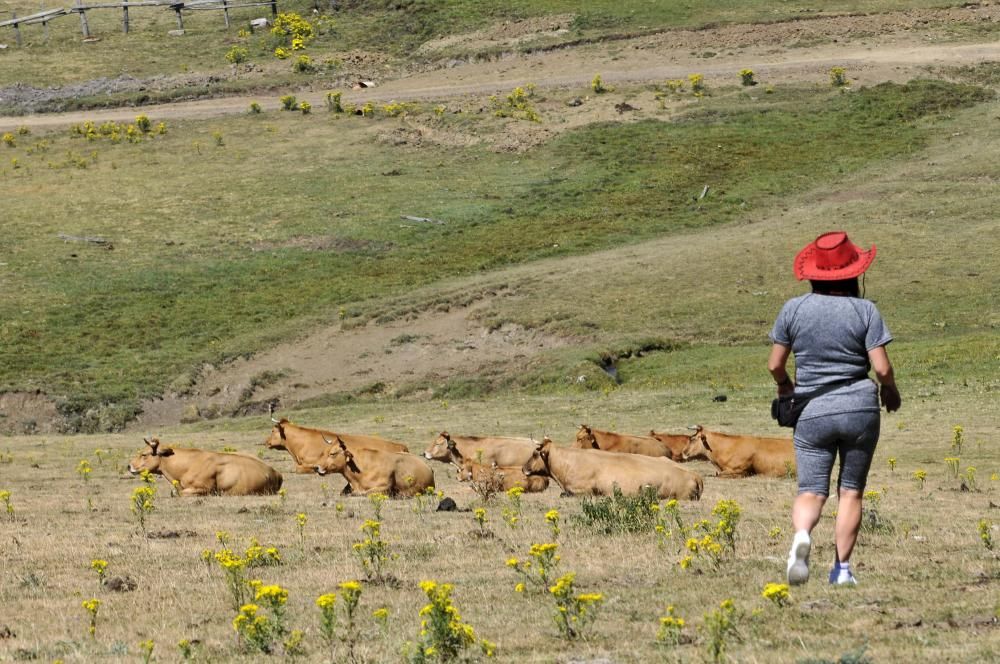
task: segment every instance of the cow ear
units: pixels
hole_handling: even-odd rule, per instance
[[[157,456],[166,457],[173,455],[174,451],[172,447],[167,447],[157,452]]]
[[[707,438],[704,434],[701,434],[700,437],[702,441],[703,444],[708,451],[712,451],[709,445]]]
[[[340,448],[346,453],[348,450],[346,445],[344,441],[338,436],[337,435],[336,440]]]
[[[449,438],[447,438],[447,447],[448,449],[453,451],[457,450],[457,445],[454,441]]]

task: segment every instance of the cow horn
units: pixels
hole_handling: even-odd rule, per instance
[[[333,441],[329,440],[325,435],[321,435],[321,436],[325,443],[329,445],[333,445]]]

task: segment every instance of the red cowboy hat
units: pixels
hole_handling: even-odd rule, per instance
[[[794,273],[798,280],[836,281],[856,277],[866,271],[876,256],[875,244],[867,251],[849,241],[846,232],[836,231],[823,234],[799,252],[794,260]]]

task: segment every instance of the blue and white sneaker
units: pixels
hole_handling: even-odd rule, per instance
[[[858,582],[851,572],[850,568],[842,568],[836,563],[832,569],[831,569],[829,577],[829,583],[832,585],[839,585],[856,586]]]
[[[799,585],[805,583],[809,577],[809,569],[808,565],[811,546],[811,539],[809,535],[804,529],[795,533],[788,558],[787,573],[787,577],[789,585]]]

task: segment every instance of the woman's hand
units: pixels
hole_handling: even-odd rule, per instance
[[[893,412],[898,410],[901,405],[901,397],[895,384],[883,383],[880,388],[880,393],[882,405],[886,408],[887,412]]]

